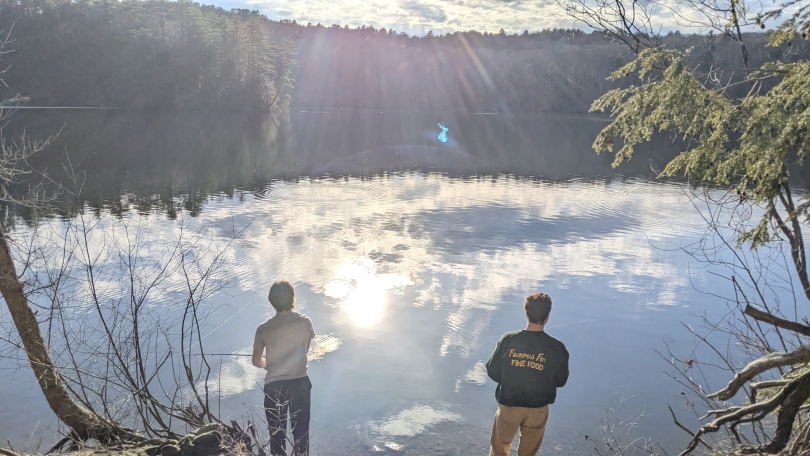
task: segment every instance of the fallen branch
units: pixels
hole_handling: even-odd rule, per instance
[[[810,361],[810,346],[803,345],[794,351],[789,353],[777,352],[771,353],[755,360],[751,362],[738,372],[724,389],[706,396],[711,399],[728,400],[734,396],[744,384],[760,374],[774,368],[793,365],[805,362]]]
[[[787,445],[790,439],[798,410],[810,396],[810,373],[805,373],[786,386],[780,394],[784,398],[779,401],[779,410],[777,414],[777,422],[776,431],[773,437],[769,443],[763,445],[746,447],[742,447],[742,454],[773,454],[781,452]]]
[[[810,336],[810,327],[794,321],[786,320],[769,313],[759,310],[748,304],[743,312],[745,314],[755,319],[772,325],[781,328],[807,336]]]
[[[751,404],[746,406],[737,406],[722,410],[715,410],[708,412],[717,416],[712,422],[702,426],[694,436],[687,447],[679,456],[689,455],[697,446],[702,435],[709,433],[717,432],[722,425],[739,420],[748,415],[758,414],[756,418],[751,421],[757,421],[776,409],[780,407],[776,434],[772,441],[762,446],[743,448],[747,451],[770,453],[779,452],[788,443],[783,435],[786,430],[789,437],[798,407],[810,396],[810,371],[794,379],[774,396],[764,402]]]
[[[757,395],[759,390],[765,388],[771,388],[783,386],[787,385],[791,381],[786,379],[779,379],[775,380],[771,380],[759,382],[753,382],[749,385],[750,387],[749,401],[752,403],[757,403]]]

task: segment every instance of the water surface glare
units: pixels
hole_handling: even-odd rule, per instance
[[[637,180],[580,180],[556,182],[508,177],[456,178],[440,174],[404,173],[365,179],[309,179],[276,182],[240,198],[212,197],[198,217],[184,220],[193,227],[211,227],[224,243],[236,227],[244,229],[227,262],[235,286],[212,297],[219,306],[209,321],[208,352],[249,354],[256,326],[274,313],[265,297],[270,284],[282,276],[295,284],[299,310],[311,316],[318,334],[310,358],[313,399],[312,443],[315,454],[357,454],[363,440],[388,438],[412,447],[435,444],[462,454],[486,449],[495,408],[494,383],[485,376],[484,364],[501,334],[524,327],[523,296],[539,290],[551,294],[554,304],[547,332],[565,342],[571,355],[571,378],[552,407],[542,454],[590,454],[607,412],[618,407],[621,418],[645,412],[637,430],[673,448],[685,439],[673,425],[665,404],[679,405],[677,385],[661,372],[666,365],[654,350],[663,350],[665,336],[688,339],[679,321],[690,321],[690,313],[721,312],[726,309],[695,289],[720,286],[710,274],[689,268],[689,257],[674,248],[691,242],[703,232],[703,221],[680,186]],[[0,408],[0,441],[11,440],[18,447],[30,442],[25,436],[35,428],[37,436],[56,426],[29,371],[0,369],[4,407]],[[236,419],[260,403],[263,371],[251,367],[249,359],[224,357],[216,384],[221,386],[223,415]],[[179,221],[155,214],[146,216],[155,242],[175,235]],[[177,304],[158,297],[151,304],[171,307]],[[712,389],[726,379],[716,376]],[[13,367],[12,360],[4,360],[1,367]]]

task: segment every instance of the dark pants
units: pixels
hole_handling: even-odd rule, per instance
[[[310,394],[312,386],[308,377],[303,377],[297,379],[277,381],[266,384],[264,388],[265,398],[264,403],[271,439],[270,446],[271,456],[287,456],[286,449],[286,432],[289,412],[289,420],[293,438],[292,442],[294,456],[308,456],[309,440],[310,405]]]

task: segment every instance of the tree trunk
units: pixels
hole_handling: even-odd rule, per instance
[[[0,291],[5,300],[17,330],[21,338],[30,363],[38,382],[49,405],[58,418],[73,431],[75,437],[82,439],[95,438],[101,441],[108,440],[113,427],[99,416],[76,402],[69,395],[56,368],[51,359],[40,330],[35,314],[30,307],[21,282],[18,277],[5,234],[0,231]]]

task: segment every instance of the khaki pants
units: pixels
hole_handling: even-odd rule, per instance
[[[490,456],[508,456],[516,433],[520,429],[518,456],[533,456],[537,454],[542,442],[548,417],[548,406],[536,408],[511,407],[499,404],[495,417],[492,431]]]

